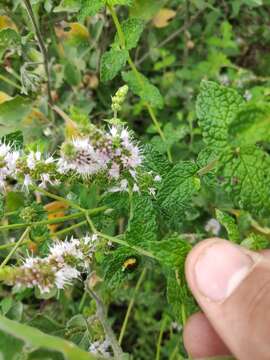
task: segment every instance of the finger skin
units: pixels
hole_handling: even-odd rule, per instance
[[[204,296],[198,289],[194,272],[195,265],[200,255],[210,246],[215,242],[227,242],[221,239],[214,238],[203,241],[194,248],[189,255],[186,262],[186,275],[191,290],[215,330],[224,341],[233,354],[240,360],[270,360],[270,262],[268,257],[244,250],[254,261],[254,266],[250,272],[243,281],[227,299],[221,302],[214,302]]]
[[[188,320],[184,328],[183,336],[185,347],[189,355],[193,358],[198,358],[218,356],[225,355],[231,355],[229,350],[217,334],[208,320],[204,314],[199,312],[192,315]]]

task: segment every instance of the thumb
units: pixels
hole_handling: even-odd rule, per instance
[[[186,262],[186,275],[190,288],[202,309],[216,331],[238,360],[269,360],[270,354],[270,261],[262,255],[250,251],[222,239],[214,238],[203,241],[194,248],[189,255]]]

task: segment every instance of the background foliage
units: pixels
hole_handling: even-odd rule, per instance
[[[104,186],[99,183],[70,183],[55,192],[85,209],[107,206],[114,211],[94,217],[94,225],[109,236],[119,235],[129,246],[119,245],[96,253],[94,285],[105,304],[109,321],[116,335],[120,337],[123,350],[134,359],[182,359],[186,357],[181,338],[182,327],[188,315],[196,310],[196,305],[185,284],[183,267],[186,256],[194,244],[206,237],[218,234],[252,249],[261,249],[269,246],[270,177],[269,142],[270,47],[269,0],[231,0],[227,1],[181,0],[31,0],[0,0],[0,135],[3,141],[46,153],[56,153],[64,139],[73,136],[77,126],[98,125],[112,118],[111,97],[121,85],[128,84],[130,90],[121,111],[121,118],[134,132],[144,148],[144,168],[161,177],[154,194],[134,194],[130,200],[127,193],[103,193]],[[88,351],[90,344],[104,337],[102,326],[96,318],[96,305],[79,280],[73,287],[49,294],[46,298],[35,290],[16,291],[5,285],[0,285],[0,330],[0,353],[4,359],[73,359]],[[55,204],[49,196],[19,190],[11,184],[0,196],[1,236],[0,254],[3,262],[10,252],[10,243],[20,237],[23,230],[6,226],[27,222],[21,215],[22,209],[42,204],[32,222],[42,221],[46,224],[31,224],[29,240],[10,257],[10,263],[16,265],[28,252],[43,256],[55,236],[64,239],[67,227],[72,227],[69,233],[80,237],[88,231],[87,222],[80,219],[47,226],[47,221],[75,213],[65,203]],[[71,354],[63,342],[46,349],[33,334],[33,327],[77,344],[79,353]],[[12,327],[6,318],[19,322],[32,328]],[[128,309],[128,324],[124,320]]]

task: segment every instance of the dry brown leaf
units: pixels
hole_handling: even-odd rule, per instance
[[[48,220],[50,220],[62,217],[64,216],[66,211],[69,207],[64,201],[54,201],[50,203],[45,205],[44,207],[45,209],[48,213]],[[52,224],[48,225],[49,228],[51,232],[55,232],[57,230],[60,225],[60,223],[55,223],[57,224]]]
[[[169,23],[171,19],[173,19],[176,15],[176,11],[166,8],[162,8],[155,16],[153,19],[153,23],[155,27],[160,28],[166,27]]]

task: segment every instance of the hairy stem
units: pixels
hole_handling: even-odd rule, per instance
[[[41,51],[43,58],[44,67],[47,78],[47,91],[49,104],[52,106],[53,105],[53,101],[51,93],[51,83],[49,67],[49,62],[47,50],[38,24],[35,18],[35,14],[34,14],[30,0],[23,0],[27,10],[29,17],[30,18],[34,28],[39,47]]]
[[[57,200],[65,202],[71,206],[81,211],[85,217],[88,224],[92,232],[95,233],[101,237],[107,239],[112,242],[115,243],[128,247],[136,251],[142,255],[155,259],[157,259],[152,253],[139,247],[135,246],[129,244],[125,241],[116,237],[110,236],[101,232],[98,231],[95,226],[90,217],[93,213],[91,215],[91,210],[85,209],[81,207],[75,203],[60,196],[51,193],[43,189],[36,188],[36,190],[42,193],[47,196]],[[107,207],[103,207],[103,211],[105,211]],[[96,209],[92,209],[93,211]]]
[[[103,207],[95,208],[82,211],[81,211],[77,213],[67,215],[62,217],[50,219],[51,220],[43,220],[35,222],[25,223],[9,224],[1,226],[0,227],[0,231],[7,230],[13,230],[23,228],[29,226],[45,225],[49,225],[64,222],[82,217],[87,213],[92,215],[93,216],[105,211],[106,207],[104,205]]]
[[[120,46],[124,49],[126,48],[125,39],[125,37],[119,20],[115,10],[113,6],[109,5],[107,5],[108,8],[110,12],[117,31],[118,37],[119,35]],[[145,106],[151,118],[153,123],[163,142],[166,142],[166,139],[161,127],[154,113],[154,111],[150,104],[147,102],[145,102]],[[132,70],[141,86],[143,87],[144,85],[139,72],[137,69],[135,64],[130,56],[128,58],[128,62],[130,66],[131,70]],[[170,149],[168,147],[167,152],[169,161],[172,162],[172,158]]]
[[[85,209],[81,207],[77,204],[70,200],[64,198],[58,195],[56,195],[47,191],[44,189],[39,187],[35,187],[35,190],[40,193],[41,193],[46,196],[55,200],[57,200],[65,203],[74,208],[75,208],[80,211],[83,212],[85,211]]]
[[[51,235],[52,238],[55,238],[62,235],[70,232],[75,229],[87,224],[87,221],[82,221],[80,222],[75,224],[62,230],[56,232]]]
[[[110,343],[114,353],[115,359],[120,360],[122,359],[124,354],[121,348],[111,327],[106,318],[106,314],[105,307],[102,301],[95,291],[94,291],[88,287],[87,286],[87,291],[89,294],[94,300],[96,304],[97,311],[97,315],[107,337]]]

